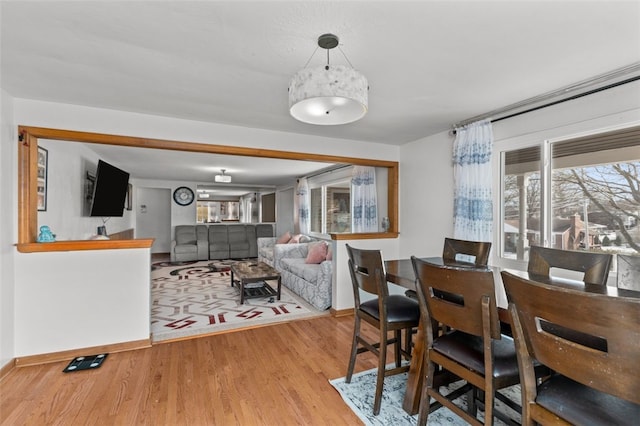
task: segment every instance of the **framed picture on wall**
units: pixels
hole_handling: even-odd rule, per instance
[[[132,209],[132,184],[129,183],[127,188],[126,203],[126,210],[131,211]]]
[[[38,211],[47,211],[47,188],[48,166],[48,150],[42,147],[38,147],[37,174],[37,206]]]

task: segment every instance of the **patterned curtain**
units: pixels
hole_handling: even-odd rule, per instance
[[[454,177],[454,238],[475,241],[492,241],[493,206],[492,197],[492,180],[491,159],[493,139],[492,126],[490,120],[482,120],[468,125],[456,130],[456,138],[453,149]]]
[[[299,232],[307,236],[310,232],[310,206],[311,202],[310,197],[310,193],[307,180],[306,178],[299,178],[296,190],[296,194],[298,205],[298,210]]]
[[[376,184],[375,177],[375,168],[367,166],[354,166],[352,174],[351,186],[352,208],[352,232],[356,233],[367,232],[378,232]]]

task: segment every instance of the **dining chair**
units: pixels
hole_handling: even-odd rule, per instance
[[[409,365],[402,365],[402,355],[410,358],[410,344],[402,349],[402,330],[408,340],[411,336],[411,329],[418,326],[420,318],[420,311],[418,302],[403,295],[390,295],[386,278],[382,256],[380,250],[366,250],[353,248],[347,244],[349,270],[351,275],[354,299],[354,313],[355,321],[352,346],[346,378],[346,383],[350,383],[355,366],[356,358],[358,354],[369,351],[378,356],[378,368],[373,411],[373,415],[378,415],[381,407],[381,400],[385,377],[409,371]],[[361,333],[361,325],[362,321],[378,329],[378,342],[373,342],[365,338]],[[394,344],[395,368],[386,369],[387,345]],[[395,336],[389,340],[388,334],[392,330]],[[361,297],[361,292],[368,294],[367,300]]]
[[[551,277],[551,268],[556,268],[583,273],[582,281],[586,284],[606,285],[612,259],[612,255],[607,253],[602,253],[582,251],[573,251],[549,248],[538,246],[531,246],[529,254],[528,271],[532,276]],[[560,324],[544,323],[540,326],[546,331],[561,335],[566,338],[575,340],[579,339],[590,344],[596,344],[594,340],[589,336],[580,336],[571,330],[563,328]]]
[[[640,256],[625,255],[617,254],[617,288],[640,291]]]
[[[640,417],[640,371],[638,364],[640,357],[640,299],[606,296],[537,282],[503,271],[502,278],[507,293],[518,357],[522,394],[522,424],[594,424],[611,425],[637,424]],[[592,336],[589,340],[599,339],[605,341],[603,347],[591,347],[543,329],[541,323],[554,323],[577,334]],[[548,366],[555,372],[541,384],[537,382],[532,371],[533,360]]]
[[[445,237],[442,255],[444,262],[452,262],[471,263],[477,266],[487,266],[492,242],[481,242],[456,239]],[[408,290],[404,293],[409,297],[417,298],[415,290]]]
[[[529,257],[527,270],[530,274],[534,274],[549,277],[551,268],[556,268],[584,273],[582,280],[588,284],[597,284],[606,285],[612,259],[612,255],[607,253],[602,253],[582,251],[574,251],[549,248],[538,246],[531,246],[529,249]]]
[[[515,346],[512,338],[501,334],[495,295],[493,271],[487,269],[469,268],[433,264],[412,256],[412,262],[417,282],[416,286],[421,309],[422,319],[427,329],[425,333],[425,356],[426,374],[420,402],[418,425],[425,425],[428,419],[431,397],[474,426],[482,424],[476,415],[476,398],[484,392],[483,404],[485,412],[485,424],[491,425],[495,416],[508,423],[513,423],[511,416],[493,409],[496,397],[519,414],[520,406],[498,391],[520,382]],[[445,370],[467,382],[462,388],[467,395],[468,407],[466,411],[453,400],[461,393],[444,394],[435,382],[435,373]],[[446,325],[446,333],[433,334],[434,322]],[[457,295],[452,299],[437,297],[436,291]],[[473,389],[470,393],[465,389]]]
[[[477,266],[487,266],[489,257],[492,242],[481,242],[464,240],[449,238],[445,238],[442,257],[446,261],[466,262],[475,264]]]

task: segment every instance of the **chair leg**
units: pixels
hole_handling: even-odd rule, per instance
[[[409,328],[405,329],[405,345],[406,359],[409,360],[411,359],[412,347],[412,338],[413,330],[412,328]]]
[[[386,364],[387,347],[388,335],[386,326],[382,326],[380,332],[380,345],[379,350],[378,373],[376,384],[373,413],[374,415],[378,415],[380,411],[381,403],[381,399],[384,383]]]
[[[494,394],[495,391],[493,389],[489,390],[485,390],[484,395],[484,403],[485,419],[484,424],[487,426],[492,426],[493,424],[495,395]]]
[[[349,362],[345,383],[350,383],[355,366],[355,364],[357,353],[358,341],[360,334],[360,328],[361,322],[360,318],[356,313],[355,317],[353,337],[351,352]]]
[[[402,334],[402,330],[395,330],[394,332],[395,340],[394,349],[395,361],[396,367],[400,367],[402,359],[401,359],[402,337],[401,339]]]
[[[474,386],[468,391],[466,395],[467,399],[467,412],[473,417],[477,417],[477,409],[478,411],[477,401],[479,397],[478,393],[478,389]]]
[[[433,387],[434,383],[435,368],[435,364],[428,361],[428,354],[425,347],[423,362],[427,367],[425,370],[423,381],[422,394],[420,399],[418,420],[417,424],[420,426],[425,426],[427,423],[430,410],[430,397],[428,394],[428,389]]]

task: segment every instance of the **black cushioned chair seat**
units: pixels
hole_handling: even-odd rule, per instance
[[[484,373],[484,354],[482,338],[478,336],[474,336],[458,331],[453,331],[434,340],[432,347],[436,351],[443,354],[470,369],[480,373]],[[494,368],[494,378],[498,379],[508,377],[514,378],[514,383],[518,383],[519,370],[518,369],[515,346],[512,338],[503,335],[501,339],[493,341]]]
[[[402,322],[418,322],[420,314],[418,301],[402,295],[390,295],[387,300],[387,318],[389,323]],[[360,304],[360,309],[375,318],[379,320],[378,303],[378,299],[373,299]]]
[[[556,374],[539,386],[537,392],[536,403],[573,424],[606,425],[628,425],[640,423],[640,405],[632,403],[583,385],[559,374]]]

